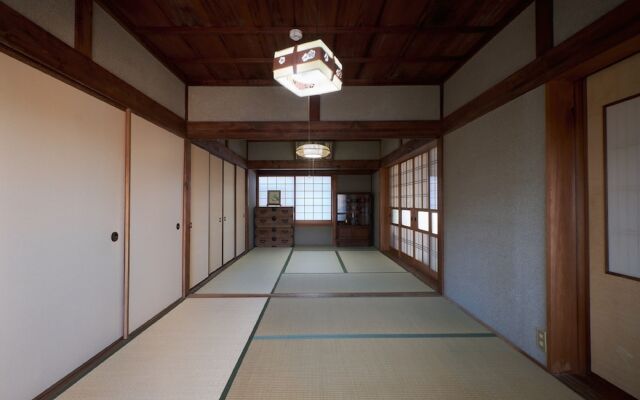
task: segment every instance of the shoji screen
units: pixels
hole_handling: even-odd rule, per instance
[[[439,259],[438,252],[440,245],[439,218],[439,173],[438,148],[434,146],[427,149],[422,153],[395,165],[389,167],[389,204],[390,226],[390,247],[402,258],[411,262],[417,262],[416,266],[426,268],[426,272],[436,278],[438,277]]]
[[[235,253],[237,257],[244,252],[246,247],[245,243],[246,221],[246,177],[246,170],[240,167],[236,167],[236,243],[236,249]]]
[[[0,336],[0,359],[5,367],[0,369],[0,399],[25,399],[34,397],[119,338],[122,334],[124,175],[124,112],[5,55],[0,53]],[[118,232],[119,240],[112,242],[112,232]]]
[[[184,143],[183,139],[133,114],[131,132],[131,234],[130,275],[130,330],[133,331],[180,297],[182,293],[182,202]]]
[[[190,249],[190,287],[193,287],[207,277],[209,272],[209,186],[210,182],[209,175],[209,153],[195,145],[191,145],[191,224]]]
[[[222,266],[222,250],[223,234],[222,230],[223,224],[223,162],[220,158],[210,155],[210,204],[209,249],[209,272],[211,273]]]
[[[235,166],[227,161],[224,161],[223,172],[223,264],[226,263],[235,257]]]

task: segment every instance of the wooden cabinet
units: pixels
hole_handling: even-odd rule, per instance
[[[338,193],[336,203],[337,207],[336,218],[336,242],[337,246],[372,246],[372,222],[373,212],[372,197],[371,193]]]
[[[255,212],[255,247],[292,247],[294,244],[294,207],[256,207]]]

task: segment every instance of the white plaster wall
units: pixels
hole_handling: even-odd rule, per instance
[[[451,133],[444,137],[444,226],[445,294],[511,341],[541,363],[545,363],[546,355],[537,348],[535,338],[536,328],[546,328],[545,198],[545,96],[543,87],[539,87]]]
[[[0,198],[0,399],[31,399],[118,339],[122,333],[123,304],[124,154],[124,112],[10,57],[0,54]],[[119,232],[120,238],[115,244],[110,237],[112,232]]]
[[[267,87],[228,87],[194,86],[189,88],[189,121],[308,121],[308,99],[298,97],[281,86]]]
[[[75,0],[1,0],[2,2],[29,19],[70,46],[74,47],[75,28]]]
[[[331,93],[321,96],[321,120],[438,120],[440,116],[440,91],[439,86],[344,86],[340,92]]]
[[[380,141],[339,141],[334,143],[334,160],[376,160],[380,158]]]
[[[170,71],[150,53],[116,21],[98,5],[94,3],[93,36],[93,57],[94,61],[178,115],[184,117],[185,84]]]
[[[619,5],[625,0],[554,0],[553,4],[554,24],[553,22],[554,34],[554,44],[557,45],[565,40]]]
[[[384,139],[382,140],[381,141],[381,156],[383,157],[389,154],[399,148],[401,144],[401,140],[399,139]]]
[[[444,84],[444,114],[448,115],[494,85],[535,59],[536,55],[535,4],[531,4],[464,65]]]

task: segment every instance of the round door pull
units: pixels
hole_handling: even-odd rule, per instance
[[[177,223],[176,225],[176,229],[179,230],[180,228],[180,223]]]
[[[118,238],[119,238],[119,234],[116,232],[112,232],[111,237],[111,241],[113,242],[117,242]]]

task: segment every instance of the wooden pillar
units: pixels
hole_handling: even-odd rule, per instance
[[[75,36],[74,45],[75,49],[91,59],[92,56],[92,36],[93,14],[93,0],[76,0],[75,5]]]
[[[552,81],[546,85],[546,190],[547,298],[547,366],[551,373],[583,373],[586,369],[584,356],[586,311],[584,304],[587,264],[586,260],[585,193],[585,149],[583,125],[578,123],[577,114],[584,115],[577,108],[581,103],[582,91],[574,89],[580,86],[568,81]]]

